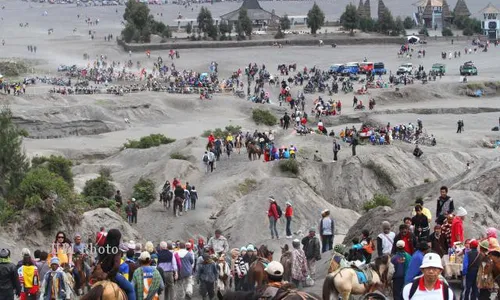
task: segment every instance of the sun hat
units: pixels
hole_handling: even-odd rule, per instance
[[[136,202],[136,199],[134,198],[132,198],[132,202]]]
[[[479,244],[480,243],[476,240],[471,240],[470,244],[470,248],[473,249],[477,249]]]
[[[457,210],[456,216],[461,217],[466,216],[467,214],[467,210],[466,212],[465,208],[461,207],[460,206]]]
[[[119,250],[123,252],[127,252],[129,249],[128,245],[124,243],[121,243],[119,246]]]
[[[296,239],[295,238],[292,242],[292,246],[295,248],[298,248],[300,245],[300,240]]]
[[[239,251],[241,252],[245,251],[246,253],[247,249],[244,245],[243,247],[241,247]]]
[[[420,269],[430,268],[431,267],[436,268],[443,269],[441,258],[438,254],[434,253],[427,253],[424,257],[422,263],[420,267]]]
[[[53,257],[52,259],[51,257],[50,264],[50,265],[57,264],[55,265],[60,265],[60,262],[58,258],[57,257]]]
[[[489,248],[489,242],[488,240],[484,240],[480,242],[479,245],[480,247],[485,249],[488,250]]]
[[[24,248],[21,250],[21,254],[22,256],[27,255],[31,256],[31,253],[29,249],[28,248]]]
[[[284,272],[284,268],[282,264],[279,262],[275,261],[271,261],[265,269],[265,270],[269,275],[274,276],[282,276]]]
[[[287,200],[286,205],[292,206],[292,205],[290,201],[288,201]]]
[[[136,246],[135,241],[131,240],[130,240],[128,244],[128,248],[132,250],[135,250]]]
[[[151,259],[151,256],[149,252],[147,251],[142,251],[138,259],[142,261],[147,261]]]
[[[316,229],[313,227],[312,226],[309,230],[309,233],[313,232],[316,233]]]
[[[269,196],[269,200],[274,201],[275,201],[275,200],[274,196]]]
[[[405,246],[405,241],[403,240],[399,240],[398,242],[397,240],[396,247],[399,248],[404,248]]]
[[[250,244],[250,245],[247,246],[247,251],[253,251],[251,252],[255,251],[255,250],[254,246]]]

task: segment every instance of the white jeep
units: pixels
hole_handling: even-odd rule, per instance
[[[413,72],[413,67],[412,63],[407,63],[400,65],[400,66],[397,71],[397,75],[410,74]]]

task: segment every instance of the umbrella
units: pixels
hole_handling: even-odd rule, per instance
[[[416,43],[420,41],[420,38],[416,36],[412,35],[413,36],[408,36],[407,39],[408,42],[411,43]]]

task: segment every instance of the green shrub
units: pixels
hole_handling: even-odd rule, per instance
[[[14,222],[16,217],[19,212],[19,210],[17,210],[10,204],[2,198],[0,198],[0,225],[5,225],[11,222]]]
[[[416,201],[423,201],[423,197],[422,196],[418,196],[417,198],[416,196]]]
[[[183,153],[175,152],[173,153],[171,153],[170,156],[171,159],[184,160],[188,161],[190,157],[182,154]]]
[[[221,128],[217,128],[213,130],[206,130],[202,133],[202,137],[208,137],[212,132],[215,137],[225,138],[226,137],[230,134],[234,135],[237,134],[241,131],[242,127],[238,126],[228,125],[222,130]]]
[[[156,186],[154,182],[150,179],[145,179],[141,177],[138,182],[134,185],[132,197],[136,199],[136,200],[142,208],[143,207],[148,205],[155,201],[156,197]]]
[[[246,195],[250,193],[257,185],[257,181],[255,179],[247,178],[244,181],[238,185],[238,190],[242,195]]]
[[[50,157],[46,157],[42,156],[33,158],[31,163],[33,168],[40,167],[38,166],[46,167],[50,171],[60,176],[68,183],[71,188],[74,184],[73,179],[73,174],[71,169],[73,165],[72,161],[61,156],[57,156],[51,155]]]
[[[287,159],[285,160],[280,160],[278,164],[279,168],[282,172],[289,172],[294,174],[297,175],[299,174],[299,165],[296,159]]]
[[[419,34],[421,34],[427,37],[429,36],[429,34],[427,28],[423,27],[425,28],[423,28],[419,30]]]
[[[252,112],[252,118],[257,125],[262,124],[270,126],[273,126],[277,124],[278,120],[278,118],[273,114],[270,111],[262,109],[254,109]]]
[[[128,142],[123,145],[123,148],[128,148],[145,149],[159,146],[163,144],[169,144],[175,142],[175,139],[169,138],[162,134],[152,134],[148,136],[141,137],[140,140],[128,140]]]
[[[472,83],[467,83],[467,85],[466,85],[468,89],[475,90],[481,90],[485,89],[485,85],[483,83],[479,82],[470,82]]]
[[[365,164],[364,163],[364,167],[373,171],[378,180],[382,180],[381,181],[386,183],[393,188],[396,189],[396,186],[390,174],[380,166],[376,164],[372,161],[370,161]]]
[[[442,36],[446,36],[449,37],[453,36],[453,33],[450,28],[446,28],[446,27],[442,29]]]
[[[27,206],[32,207],[42,204],[42,201],[56,194],[59,199],[64,199],[69,200],[72,196],[72,192],[67,182],[60,176],[48,170],[47,168],[39,167],[30,170],[23,179],[17,191],[18,195],[21,200],[19,204],[19,208],[23,208]]]
[[[113,179],[112,176],[112,172],[110,168],[108,167],[101,167],[99,170],[99,175],[104,178],[105,178],[110,181],[114,180]]]
[[[392,206],[392,201],[388,196],[381,194],[376,193],[371,200],[364,203],[363,208],[366,212],[376,207],[383,206]]]
[[[114,195],[115,190],[115,186],[111,183],[107,177],[99,176],[99,177],[87,181],[83,189],[82,194],[86,197],[93,197],[109,199]]]
[[[432,181],[428,178],[425,178],[424,181],[424,183],[429,183]]]

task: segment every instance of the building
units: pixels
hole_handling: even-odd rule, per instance
[[[496,40],[500,39],[500,10],[493,5],[494,4],[489,3],[484,9],[479,12],[483,15],[482,28],[486,37],[490,40]]]
[[[471,15],[471,14],[465,2],[465,0],[458,0],[453,12],[454,16],[457,17],[470,17]]]
[[[452,16],[449,6],[446,0],[420,0],[414,4],[417,8],[417,12],[414,17],[419,25],[423,25],[428,28],[432,28],[434,29],[447,27],[446,26],[451,22]]]
[[[237,21],[239,16],[239,12],[243,9],[247,9],[247,13],[254,26],[258,27],[271,26],[278,25],[280,17],[273,12],[269,12],[263,9],[259,4],[258,0],[244,0],[242,6],[238,9],[228,13],[221,16],[220,17],[221,20],[226,22],[233,23]]]

